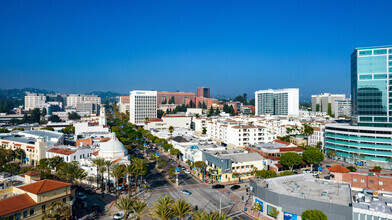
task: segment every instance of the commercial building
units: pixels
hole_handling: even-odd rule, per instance
[[[344,220],[353,219],[353,214],[351,188],[349,184],[345,183],[341,183],[313,178],[312,174],[299,174],[294,175],[265,179],[251,179],[250,182],[251,191],[253,192],[253,203],[258,203],[261,207],[260,211],[263,215],[272,217],[271,212],[276,209],[279,213],[276,219],[282,220],[285,219],[300,219],[301,214],[307,210],[319,210],[326,214],[328,219],[339,220]]]
[[[44,218],[45,210],[50,207],[52,202],[63,202],[69,205],[70,209],[70,214],[72,214],[71,200],[72,198],[71,184],[53,180],[41,180],[29,184],[18,186],[14,186],[1,190],[0,191],[0,219],[25,219],[40,220]],[[35,178],[35,176],[30,176],[27,172],[24,178]]]
[[[0,146],[5,148],[14,150],[17,149],[22,149],[26,153],[26,157],[21,159],[27,164],[35,165],[42,159],[46,157],[46,151],[54,146],[63,144],[64,134],[56,132],[47,131],[41,130],[34,130],[30,131],[23,131],[5,134],[0,136]]]
[[[256,91],[255,94],[255,115],[263,115],[267,114],[276,115],[291,115],[295,116],[299,115],[299,88],[291,88],[289,89],[284,89],[272,90],[272,89]]]
[[[76,104],[76,111],[79,112],[88,112],[89,114],[98,113],[100,108],[100,105],[96,103],[88,102],[80,102]]]
[[[379,47],[370,47],[356,48],[351,55],[351,80],[352,114],[352,121],[351,125],[326,125],[325,134],[325,152],[333,151],[337,153],[337,157],[345,161],[353,163],[364,163],[369,166],[378,165],[385,168],[389,168],[387,161],[392,155],[392,99],[389,98],[392,93],[392,86],[390,86],[390,76],[392,72],[392,46],[381,46]]]
[[[77,108],[77,104],[80,103],[93,103],[99,105],[101,105],[101,99],[99,96],[95,95],[91,95],[75,94],[69,94],[67,97],[67,108],[73,108],[73,109]]]
[[[323,93],[319,95],[312,95],[312,111],[317,112],[321,112],[328,113],[329,109],[333,115],[334,113],[335,115],[335,108],[334,108],[336,99],[337,100],[345,100],[345,94],[337,94]]]
[[[123,113],[127,113],[127,110],[129,114],[130,108],[130,96],[121,96],[118,104],[119,110],[119,112]]]
[[[392,99],[389,98],[392,93],[392,87],[389,82],[390,82],[392,71],[392,46],[387,46],[383,47],[364,47],[355,49],[351,56],[351,89],[353,113],[352,120],[354,125],[376,127],[392,127]]]
[[[155,91],[147,91],[135,90],[130,92],[130,122],[139,126],[144,125],[145,119],[148,118],[148,119],[157,118],[157,92]]]
[[[211,98],[210,97],[210,88],[200,87],[202,88],[197,88],[197,97]]]
[[[206,174],[214,181],[220,182],[224,182],[237,181],[247,179],[254,177],[254,173],[252,171],[256,170],[260,170],[264,169],[263,158],[259,154],[255,153],[249,153],[245,151],[241,150],[228,150],[216,151],[218,150],[210,151],[206,150],[202,152],[202,158],[206,165]]]
[[[46,96],[43,94],[31,93],[27,92],[25,98],[25,102],[24,109],[27,110],[31,110],[35,108],[37,108],[37,106],[45,103],[46,101]]]
[[[386,128],[370,127],[335,124],[327,124],[325,130],[325,150],[327,154],[330,150],[336,152],[338,158],[342,160],[350,163],[363,162],[369,166],[378,165],[385,168],[389,168],[388,162],[388,158],[392,157],[392,128]]]
[[[194,106],[195,102],[194,104],[195,96],[195,94],[191,92],[157,92],[157,106],[159,107],[160,104],[172,104],[185,105],[189,104],[189,103],[187,103],[188,98],[190,103],[190,101],[191,99]]]
[[[345,99],[343,100],[335,100],[335,104],[333,108],[334,110],[335,117],[351,117],[351,113],[352,111],[351,107],[352,103],[351,104],[351,99]]]

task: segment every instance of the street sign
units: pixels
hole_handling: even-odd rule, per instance
[[[157,157],[159,157],[159,152],[156,152],[155,155]]]
[[[147,146],[147,143],[145,141],[144,146]]]
[[[175,174],[179,174],[180,172],[180,168],[175,168]]]
[[[320,172],[322,172],[322,167],[320,165],[318,168],[319,173]]]

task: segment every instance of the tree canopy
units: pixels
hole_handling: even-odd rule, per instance
[[[301,218],[304,220],[327,220],[327,216],[322,212],[319,210],[308,210],[304,211],[301,215]]]
[[[289,152],[282,154],[280,157],[280,163],[284,166],[285,166],[289,167],[292,172],[293,167],[296,166],[300,165],[302,161],[302,157],[298,154],[293,152]]]

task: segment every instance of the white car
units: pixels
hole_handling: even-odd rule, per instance
[[[190,174],[190,171],[186,170],[184,170],[185,173]]]
[[[116,220],[119,220],[123,218],[124,216],[124,212],[123,211],[119,211],[121,212],[116,213],[113,218]]]

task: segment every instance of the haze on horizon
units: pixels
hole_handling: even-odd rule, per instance
[[[247,92],[250,99],[256,90],[272,88],[300,88],[301,97],[324,92],[350,94],[350,55],[356,47],[391,45],[392,30],[390,26],[392,1],[369,2],[365,1],[246,1],[191,1],[42,1],[38,4],[33,1],[7,0],[0,3],[0,88],[38,88],[64,92],[113,91],[123,93],[136,89],[196,92],[196,88],[202,86],[211,88],[211,95],[235,96]]]

